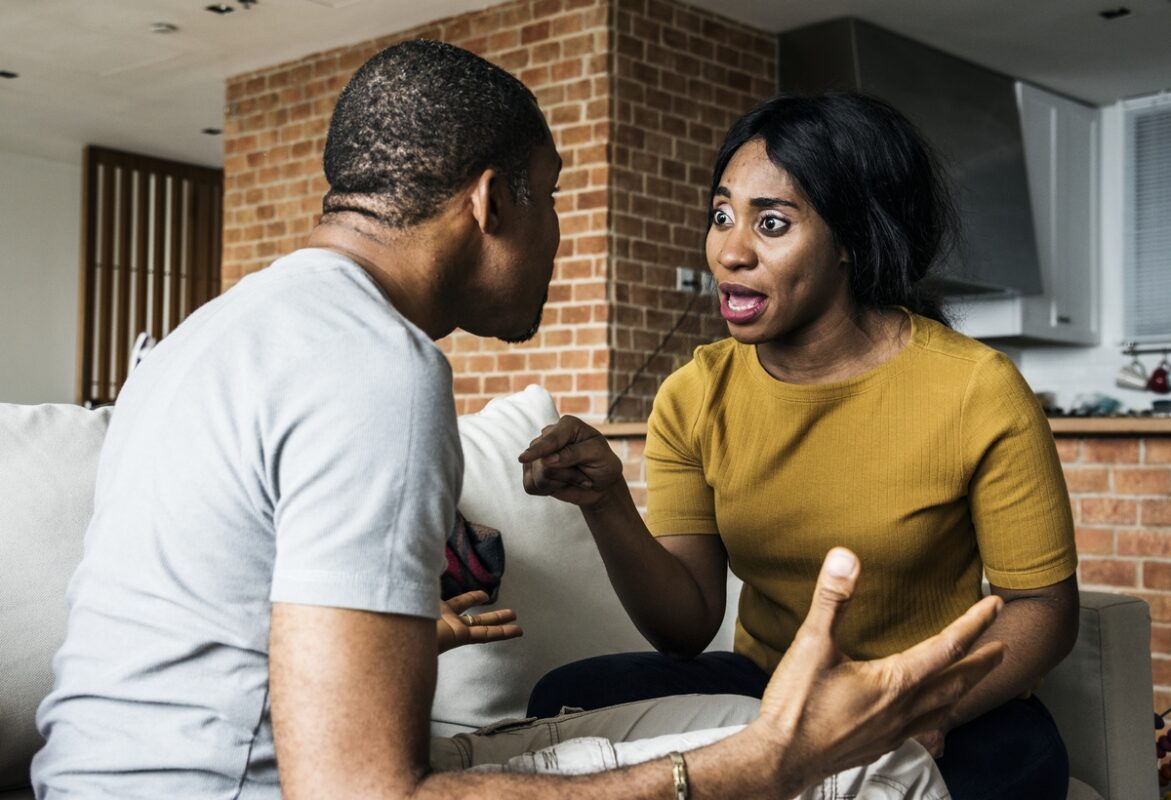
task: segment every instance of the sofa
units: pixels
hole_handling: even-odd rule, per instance
[[[506,570],[497,605],[515,609],[526,632],[522,639],[457,649],[441,656],[433,716],[433,734],[442,735],[474,729],[501,719],[523,717],[528,690],[549,668],[590,655],[648,648],[616,600],[579,511],[553,499],[525,495],[516,456],[539,430],[558,416],[550,395],[536,386],[494,401],[481,412],[459,418],[466,468],[460,510],[470,520],[501,529],[506,549]],[[90,513],[97,458],[111,410],[61,405],[24,406],[0,404],[0,800],[32,797],[28,784],[29,761],[41,742],[34,726],[35,708],[51,686],[51,658],[65,634],[65,586],[81,555],[84,530]],[[1151,707],[1150,622],[1146,603],[1123,595],[1082,592],[1081,629],[1075,650],[1045,681],[1039,692],[1052,711],[1068,746],[1073,777],[1069,800],[1153,800],[1157,795]],[[728,616],[712,647],[730,649],[739,582],[730,574]]]

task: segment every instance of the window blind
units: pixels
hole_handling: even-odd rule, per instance
[[[1171,101],[1129,109],[1126,113],[1126,129],[1125,288],[1126,338],[1139,342],[1168,340],[1171,336]]]

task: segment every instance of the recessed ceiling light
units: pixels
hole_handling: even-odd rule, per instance
[[[212,127],[208,127],[201,130],[201,133],[211,136],[222,135],[222,129]]]
[[[151,32],[157,34],[168,34],[176,32],[179,30],[178,26],[165,22],[156,22],[151,24],[150,29]]]
[[[14,79],[20,76],[18,73],[8,70],[0,70],[0,78],[7,79]]]
[[[224,3],[218,3],[204,7],[207,11],[222,15],[225,14],[232,13],[235,9],[231,6]]]
[[[1116,8],[1103,10],[1099,12],[1099,16],[1107,20],[1112,20],[1127,16],[1131,14],[1130,9],[1122,6]]]

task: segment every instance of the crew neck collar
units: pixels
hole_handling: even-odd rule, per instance
[[[755,381],[770,394],[779,398],[805,402],[817,402],[839,399],[863,393],[886,382],[903,370],[909,360],[912,348],[926,345],[929,334],[923,320],[904,307],[896,306],[898,310],[907,316],[912,331],[906,343],[891,358],[871,369],[845,380],[826,383],[793,383],[780,380],[769,373],[760,362],[754,345],[735,343],[736,357],[742,360]]]

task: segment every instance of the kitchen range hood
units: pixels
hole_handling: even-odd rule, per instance
[[[1026,173],[1021,124],[1014,79],[851,17],[809,26],[779,35],[779,85],[784,92],[813,93],[834,89],[854,89],[888,101],[915,123],[934,147],[953,184],[963,237],[951,260],[932,281],[945,296],[981,295],[1004,296],[1040,294],[1043,288]]]

